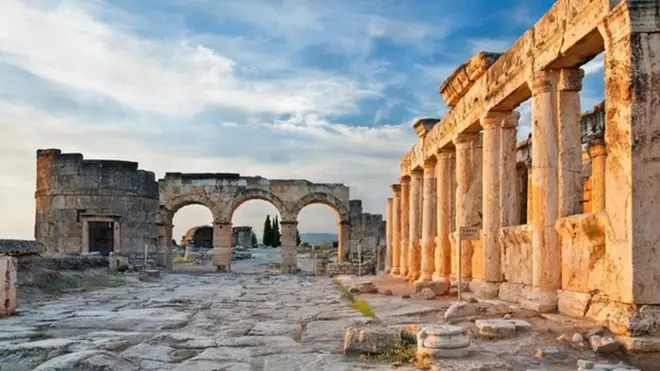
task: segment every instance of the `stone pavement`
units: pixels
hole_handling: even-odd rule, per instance
[[[168,274],[154,282],[143,282],[133,278],[124,286],[96,291],[68,294],[47,301],[33,302],[19,309],[18,315],[0,320],[0,370],[20,371],[25,370],[224,370],[228,371],[259,370],[269,371],[280,370],[389,370],[392,366],[361,363],[340,354],[346,327],[366,324],[371,320],[349,307],[329,278],[320,277],[230,273],[226,274]]]

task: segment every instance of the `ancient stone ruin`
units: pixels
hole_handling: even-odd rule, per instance
[[[571,316],[584,317],[606,325],[631,350],[660,349],[660,324],[657,313],[660,309],[660,256],[656,248],[660,235],[654,223],[660,219],[658,180],[660,176],[660,88],[660,25],[657,1],[560,0],[504,54],[479,53],[457,69],[440,87],[440,92],[450,109],[442,119],[424,118],[413,123],[420,140],[400,161],[400,182],[391,186],[393,196],[387,200],[387,271],[413,281],[441,281],[457,283],[459,249],[462,281],[481,298],[500,298],[540,312],[558,311]],[[604,52],[605,102],[584,114],[579,102],[584,72],[579,67]],[[516,134],[520,115],[514,110],[527,99],[532,99],[532,138],[517,145]],[[460,230],[478,229],[477,240],[461,239]]]
[[[282,271],[289,272],[296,271],[296,245],[297,215],[307,205],[318,203],[328,205],[338,213],[338,261],[342,261],[348,250],[348,240],[370,237],[379,238],[382,216],[363,213],[361,201],[349,199],[349,188],[342,184],[322,184],[301,180],[270,180],[260,177],[244,177],[239,174],[217,173],[166,173],[165,177],[157,181],[153,172],[138,169],[138,163],[112,160],[88,160],[78,153],[63,153],[58,149],[37,150],[37,177],[35,238],[45,246],[46,252],[65,252],[84,253],[96,251],[107,256],[111,251],[117,256],[125,256],[130,263],[139,265],[146,260],[169,268],[172,264],[172,218],[179,209],[192,203],[207,206],[214,216],[210,240],[213,248],[213,264],[220,269],[227,270],[231,268],[232,230],[232,216],[235,210],[246,201],[257,199],[264,200],[274,205],[280,214],[282,241]],[[236,237],[250,243],[243,230],[237,231]]]

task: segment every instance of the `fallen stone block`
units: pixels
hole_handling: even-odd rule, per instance
[[[449,282],[437,281],[418,281],[414,283],[414,293],[421,293],[425,289],[430,289],[436,296],[440,296],[446,294],[449,290],[450,286]]]
[[[479,334],[487,338],[502,339],[513,338],[516,334],[516,326],[509,320],[502,320],[497,319],[493,320],[478,320],[474,322],[479,331]]]
[[[349,291],[349,292],[354,293],[378,293],[378,289],[377,288],[371,281],[366,281],[368,282],[364,282],[356,283],[350,286]]]
[[[611,337],[608,336],[602,337],[598,335],[594,335],[589,338],[590,344],[594,352],[603,354],[616,352],[621,348],[621,344]]]
[[[429,288],[423,288],[420,293],[415,294],[415,299],[422,300],[431,300],[435,298],[436,294]]]
[[[402,345],[402,336],[400,330],[388,328],[348,328],[345,333],[343,350],[345,355],[354,354],[377,354],[386,352],[397,348]]]
[[[560,290],[558,293],[558,299],[557,304],[559,312],[574,317],[582,318],[586,313],[591,301],[591,294],[572,291],[568,291]]]
[[[564,359],[568,356],[568,352],[565,349],[557,347],[543,347],[538,349],[537,350],[535,356],[538,358],[552,359],[559,360]]]
[[[440,358],[454,358],[466,356],[470,354],[470,341],[465,329],[459,326],[445,325],[433,325],[423,327],[417,334],[417,360],[422,364],[427,364],[431,361]]]

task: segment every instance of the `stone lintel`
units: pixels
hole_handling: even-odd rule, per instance
[[[501,55],[500,53],[485,52],[481,51],[471,58],[464,64],[458,67],[442,84],[439,89],[440,93],[448,106],[452,107],[456,105],[460,99],[464,96],[477,79],[483,75],[488,69]]]

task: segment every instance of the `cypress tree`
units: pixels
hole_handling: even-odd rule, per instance
[[[272,244],[272,228],[271,224],[270,215],[267,215],[267,216],[264,223],[264,227],[262,239],[262,244],[266,246],[271,246]]]
[[[276,215],[273,221],[272,231],[273,245],[275,247],[280,247],[281,245],[281,235],[279,225],[278,217]]]
[[[256,234],[252,233],[251,236],[251,243],[252,247],[256,247],[257,243],[258,243],[257,240]]]

